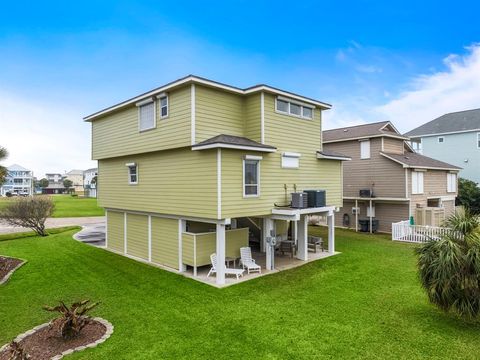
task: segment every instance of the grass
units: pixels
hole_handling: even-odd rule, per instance
[[[50,319],[52,315],[40,309],[43,304],[53,305],[59,300],[73,301],[87,298],[102,303],[92,313],[110,321],[116,326],[112,338],[98,347],[68,357],[72,359],[172,359],[176,358],[201,359],[267,359],[330,358],[399,359],[453,358],[479,359],[480,324],[464,323],[455,317],[444,313],[429,304],[417,278],[412,245],[392,242],[384,235],[363,235],[337,229],[337,248],[342,254],[279,273],[220,289],[71,240],[74,230],[53,235],[46,238],[30,237],[24,239],[0,242],[0,254],[27,259],[28,263],[17,271],[6,286],[0,287],[0,344],[8,342],[18,334]],[[324,233],[324,229],[314,228],[312,232]]]
[[[69,195],[51,195],[52,198],[55,204],[55,209],[52,217],[56,218],[69,217],[77,217],[100,216],[104,216],[104,210],[97,205],[97,199],[93,198],[73,197]],[[7,205],[9,201],[15,200],[15,198],[10,198],[0,197],[0,210]]]
[[[0,241],[2,241],[18,239],[29,237],[35,237],[37,236],[35,232],[33,231],[30,231],[26,232],[20,232],[4,234],[0,234]],[[47,229],[47,233],[51,235],[56,234],[57,234],[70,230],[76,229],[80,229],[79,227],[75,226],[64,226],[66,227],[62,227]]]

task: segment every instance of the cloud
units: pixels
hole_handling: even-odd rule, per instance
[[[358,65],[354,68],[358,71],[364,73],[380,73],[384,70],[381,67],[372,65]]]
[[[62,172],[71,170],[72,168],[83,169],[96,166],[94,162],[90,160],[90,126],[81,120],[81,111],[72,107],[64,107],[60,102],[54,103],[38,102],[31,98],[18,96],[0,90],[0,145],[6,147],[9,152],[9,157],[5,162],[6,166],[16,163],[34,171],[34,175],[40,178],[44,176],[45,172]]]
[[[408,131],[446,113],[476,108],[480,108],[480,44],[476,43],[466,48],[466,53],[462,55],[452,53],[443,60],[445,70],[418,76],[407,84],[407,89],[399,94],[396,98],[382,105],[375,107],[378,116],[393,121],[401,131]]]

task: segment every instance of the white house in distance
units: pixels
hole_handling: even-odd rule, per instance
[[[98,168],[92,168],[85,170],[83,173],[84,195],[88,197],[97,197],[97,187],[96,180],[92,182],[92,181],[98,174]]]
[[[33,194],[33,172],[17,164],[13,164],[7,168],[7,175],[4,182],[0,188],[0,196],[7,196],[7,194],[28,196]]]

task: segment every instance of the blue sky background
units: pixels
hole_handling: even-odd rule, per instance
[[[16,162],[33,169],[42,177],[44,171],[60,171],[91,166],[89,125],[82,122],[82,117],[119,101],[191,73],[242,87],[265,83],[334,104],[334,110],[326,114],[325,128],[392,118],[403,132],[446,112],[460,110],[466,107],[480,107],[480,98],[464,94],[468,77],[477,79],[477,43],[480,39],[478,20],[480,5],[473,1],[441,2],[435,1],[404,1],[395,3],[382,1],[331,2],[299,1],[295,2],[239,1],[204,2],[198,1],[169,2],[151,1],[95,1],[4,2],[0,17],[0,144],[9,147],[11,155],[8,163]],[[454,84],[455,97],[469,101],[446,101]],[[462,69],[474,73],[466,77]],[[74,148],[59,152],[73,143]],[[426,97],[432,101],[425,105]]]

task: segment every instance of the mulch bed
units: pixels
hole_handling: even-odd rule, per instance
[[[96,320],[90,319],[77,337],[69,340],[65,340],[60,336],[58,328],[54,322],[47,326],[36,331],[19,342],[24,351],[29,355],[31,360],[43,360],[50,359],[61,354],[65,351],[92,344],[104,336],[107,330],[105,325]],[[10,359],[10,350],[7,346],[0,354],[0,360],[6,360]]]
[[[14,270],[15,269],[25,261],[18,259],[9,257],[1,256],[0,257],[0,284],[3,283],[5,278],[9,275],[10,271]]]

